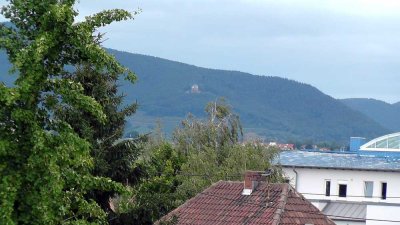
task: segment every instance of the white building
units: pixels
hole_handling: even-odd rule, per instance
[[[338,224],[351,225],[389,225],[400,224],[400,132],[378,138],[363,145],[363,138],[352,138],[351,143],[351,151],[345,152],[295,151],[285,151],[280,154],[279,161],[287,178],[293,187]]]
[[[197,84],[193,84],[191,87],[191,93],[196,93],[196,94],[200,93],[200,90],[198,85]]]

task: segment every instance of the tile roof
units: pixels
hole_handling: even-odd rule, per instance
[[[366,170],[393,171],[400,171],[400,158],[393,158],[374,156],[368,155],[364,155],[345,153],[328,152],[324,152],[306,151],[298,150],[296,151],[282,151],[277,159],[275,163],[281,165],[285,167],[311,167],[322,168],[343,169]]]
[[[273,224],[288,225],[304,224],[325,225],[333,225],[334,223],[324,215],[314,206],[287,184],[268,184],[264,182],[260,183],[256,189],[248,196],[242,195],[243,183],[241,182],[220,181],[213,185],[168,214],[161,220],[167,220],[175,215],[178,219],[178,225],[212,225],[216,224],[221,225],[234,225],[245,224],[249,225],[262,224],[275,225]]]

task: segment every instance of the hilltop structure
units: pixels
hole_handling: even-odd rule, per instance
[[[366,143],[365,138],[357,137],[350,138],[350,151],[325,151],[311,150],[283,151],[276,163],[281,165],[285,175],[293,187],[338,224],[355,225],[394,225],[393,221],[400,223],[400,132],[379,137]]]
[[[200,93],[200,90],[198,85],[197,84],[193,84],[191,87],[191,91],[189,92],[196,94]]]

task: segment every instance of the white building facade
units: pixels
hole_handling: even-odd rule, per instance
[[[278,163],[282,166],[283,172],[290,183],[295,189],[338,224],[351,225],[389,225],[400,224],[400,155],[398,150],[383,151],[386,150],[380,146],[384,146],[385,138],[376,138],[380,144],[379,154],[375,154],[366,150],[360,150],[363,143],[360,142],[359,148],[350,152],[293,151],[283,151],[280,155]],[[400,133],[385,136],[392,140],[399,140],[398,143],[392,144],[386,140],[386,147],[390,145],[400,149]],[[378,146],[369,141],[367,146]]]

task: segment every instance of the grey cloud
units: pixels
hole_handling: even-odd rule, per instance
[[[304,0],[298,1],[284,0],[280,1],[232,0],[152,0],[129,1],[82,0],[77,8],[82,15],[87,15],[105,8],[124,8],[132,11],[140,7],[144,11],[133,21],[116,23],[100,31],[107,32],[108,40],[103,44],[107,47],[133,52],[157,56],[206,67],[238,70],[261,75],[276,75],[311,84],[328,94],[338,98],[351,97],[370,97],[393,102],[400,101],[398,94],[399,84],[397,73],[400,69],[400,15],[382,13],[378,15],[359,14],[333,9],[328,5],[322,5],[322,1]],[[338,1],[343,4],[354,0]]]

